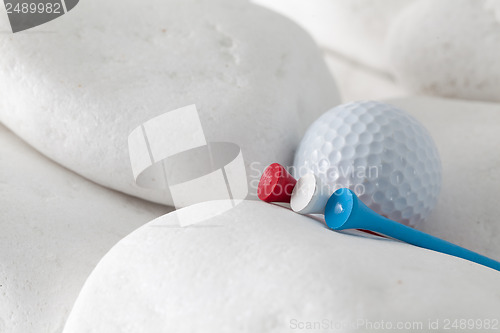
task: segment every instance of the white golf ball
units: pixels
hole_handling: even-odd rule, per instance
[[[376,212],[393,220],[412,226],[416,225],[427,217],[436,203],[441,185],[441,165],[437,149],[428,131],[415,119],[407,113],[388,104],[373,101],[350,102],[334,108],[324,114],[310,126],[299,145],[294,162],[294,171],[296,178],[311,172],[315,173],[329,188],[331,192],[339,188],[346,187],[354,191],[365,204]]]

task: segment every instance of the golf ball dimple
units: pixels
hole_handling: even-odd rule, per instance
[[[378,213],[396,221],[413,226],[426,219],[436,203],[441,185],[441,165],[437,149],[427,130],[415,119],[405,112],[391,105],[374,101],[362,101],[340,105],[325,113],[310,126],[296,151],[294,166],[295,177],[300,177],[312,171],[333,191],[339,188],[346,187],[354,191],[365,204]]]

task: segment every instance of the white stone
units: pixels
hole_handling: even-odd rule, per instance
[[[444,0],[440,1],[422,0],[403,11],[394,24],[389,37],[388,50],[394,73],[402,84],[411,92],[464,99],[500,102],[500,2],[485,0]]]
[[[145,2],[114,0],[107,1],[87,0],[81,2],[68,14],[32,30],[15,34],[0,34],[0,92],[0,121],[44,154],[72,170],[98,183],[130,194],[161,203],[172,204],[172,198],[160,191],[144,190],[135,185],[128,156],[127,139],[130,132],[145,121],[163,113],[191,104],[197,104],[207,141],[224,141],[238,144],[242,149],[248,173],[256,177],[256,169],[261,169],[273,162],[291,164],[294,150],[307,126],[319,115],[339,102],[335,84],[314,42],[301,28],[274,12],[243,1],[156,0]],[[1,16],[0,28],[8,31],[7,18]]]
[[[336,81],[341,96],[341,100],[346,101],[369,100],[377,100],[400,97],[407,95],[407,91],[397,84],[392,76],[351,61],[348,59],[330,53],[323,56],[330,70]]]
[[[166,207],[153,204],[106,189],[83,178],[49,160],[24,143],[0,124],[0,332],[12,333],[61,332],[75,300],[86,279],[101,257],[119,240],[146,222],[166,212]]]
[[[385,239],[373,239],[333,232],[316,219],[294,213],[285,208],[256,201],[246,201],[225,213],[188,228],[177,227],[176,215],[181,211],[188,211],[202,215],[211,207],[196,205],[166,215],[142,227],[118,243],[101,261],[85,283],[65,327],[64,333],[93,332],[253,332],[290,332],[297,323],[330,320],[333,325],[355,325],[360,320],[379,322],[415,321],[427,325],[429,319],[470,318],[497,318],[500,305],[500,276],[497,271],[454,257]],[[336,332],[354,332],[352,328],[346,327]],[[437,331],[446,332],[441,325]]]
[[[427,232],[500,261],[500,207],[498,203],[500,184],[500,157],[497,150],[500,145],[499,127],[500,119],[500,103],[487,103],[424,97],[414,97],[386,101],[407,111],[420,121],[430,132],[435,142],[441,157],[443,181],[438,203],[428,219],[417,228]]]
[[[298,0],[253,0],[254,2],[270,8],[287,16],[296,21],[307,30],[327,53],[340,54],[350,59],[373,68],[386,72],[389,68],[384,48],[386,37],[392,23],[401,11],[416,0],[314,0],[310,1]]]

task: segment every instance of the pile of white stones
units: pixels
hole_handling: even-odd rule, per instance
[[[322,113],[340,103],[339,92],[316,44],[379,72],[394,75],[408,95],[429,94],[442,97],[406,97],[388,101],[416,116],[432,133],[443,161],[443,191],[432,217],[422,225],[422,230],[500,260],[500,208],[495,199],[500,183],[500,162],[493,152],[500,144],[498,133],[500,74],[500,10],[494,1],[441,0],[438,5],[428,0],[366,1],[321,0],[304,9],[299,1],[273,1],[273,6],[305,27],[313,37],[282,15],[241,0],[155,0],[142,3],[129,0],[85,0],[65,16],[21,34],[0,34],[0,123],[0,178],[0,332],[206,332],[287,332],[296,327],[325,322],[343,332],[381,322],[423,322],[457,318],[494,318],[500,305],[499,273],[471,262],[395,242],[332,232],[314,220],[262,202],[246,201],[223,214],[191,227],[176,226],[178,212],[167,214],[173,198],[136,186],[131,172],[127,144],[128,133],[144,121],[184,105],[196,103],[207,140],[231,142],[240,145],[249,172],[273,162],[291,165],[294,150],[308,125]],[[213,206],[190,206],[183,210],[203,217]],[[8,30],[7,18],[0,15],[0,30]],[[481,101],[447,100],[442,96]],[[255,198],[255,188],[250,187],[250,199]]]

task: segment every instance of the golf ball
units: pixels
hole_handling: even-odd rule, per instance
[[[295,155],[293,172],[297,178],[311,172],[317,175],[328,187],[332,193],[339,188],[346,187],[354,191],[365,204],[376,212],[393,220],[412,226],[416,225],[426,218],[436,204],[441,184],[441,165],[437,149],[429,133],[418,121],[405,112],[391,105],[374,101],[362,101],[348,103],[334,108],[324,114],[310,126],[299,145]]]

